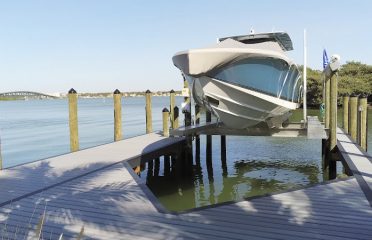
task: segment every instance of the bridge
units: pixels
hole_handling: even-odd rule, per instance
[[[39,98],[43,99],[46,98],[50,99],[54,99],[58,98],[58,97],[42,93],[30,91],[15,91],[13,92],[8,92],[0,93],[0,98],[2,97],[9,98],[13,97],[20,98],[18,97],[29,98],[27,97],[34,98]]]

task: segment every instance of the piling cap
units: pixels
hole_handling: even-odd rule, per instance
[[[164,112],[168,112],[170,111],[166,108],[165,108],[161,111]]]
[[[76,90],[75,91],[72,87],[68,92],[70,94],[76,94],[77,93]]]
[[[169,92],[171,93],[175,93],[175,91],[173,89]]]
[[[120,94],[121,93],[117,88],[114,92],[114,94]]]
[[[146,90],[145,94],[146,92],[147,94],[152,92],[150,90]]]

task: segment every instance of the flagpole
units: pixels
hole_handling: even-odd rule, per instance
[[[304,29],[304,45],[303,52],[304,56],[303,73],[303,119],[306,124],[307,120],[307,58],[306,33],[306,29]]]

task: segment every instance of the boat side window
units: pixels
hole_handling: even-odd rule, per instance
[[[287,76],[288,64],[284,61],[279,59],[267,58],[256,58],[254,59],[246,59],[240,62],[235,63],[227,66],[212,76],[211,77],[227,82],[235,84],[243,87],[261,92],[277,97],[281,89],[285,76]]]
[[[294,66],[290,68],[290,72],[288,76],[286,88],[287,88],[286,95],[282,96],[287,100],[291,100],[292,96],[293,90],[294,81],[296,80],[296,69]]]
[[[293,65],[288,70],[287,78],[286,78],[284,86],[282,86],[282,91],[280,96],[279,97],[286,100],[291,101],[297,100],[297,96],[298,92],[296,87],[294,85],[298,84],[299,81],[297,81],[299,76],[299,72],[297,68]]]
[[[297,100],[300,93],[299,91],[301,86],[302,86],[302,80],[300,74],[297,74],[296,80],[294,85],[293,86],[293,91],[291,101],[297,101],[298,103],[298,100]]]

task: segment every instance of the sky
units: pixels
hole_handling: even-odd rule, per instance
[[[283,0],[237,1],[202,0],[174,1],[110,0],[104,1],[86,0],[42,1],[32,0],[22,1],[14,0],[10,1],[0,0],[0,92],[23,90],[35,91],[47,93],[66,92],[73,87],[79,92],[110,92],[117,88],[123,92],[134,91],[180,90],[183,86],[182,78],[178,69],[174,67],[171,58],[176,52],[192,48],[198,48],[214,44],[218,37],[246,34],[253,28],[256,32],[286,31],[292,38],[295,49],[287,54],[299,65],[303,65],[303,30],[307,31],[308,66],[315,69],[322,69],[322,50],[326,49],[329,55],[340,54],[342,63],[353,60],[372,65],[372,1],[319,0],[305,1]]]

